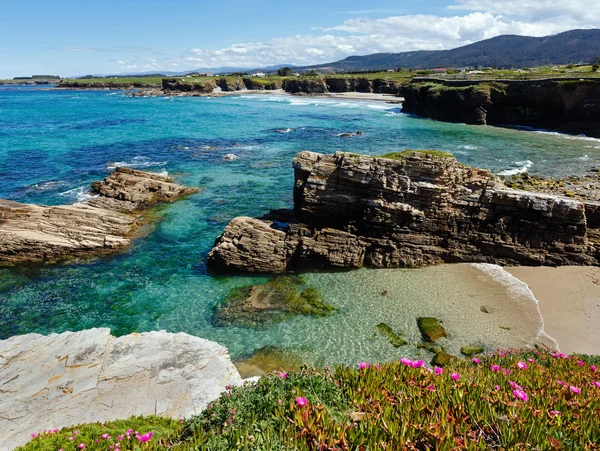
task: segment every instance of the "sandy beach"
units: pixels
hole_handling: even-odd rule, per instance
[[[504,269],[528,285],[539,303],[540,311],[544,320],[545,331],[559,343],[561,352],[568,353],[577,353],[596,354],[600,353],[600,267],[578,267],[570,266],[557,268],[543,267],[508,267]]]
[[[336,93],[316,94],[308,96],[293,96],[296,97],[303,97],[312,98],[312,97],[351,100],[379,101],[394,104],[401,104],[404,99],[390,94],[371,93],[351,92],[345,92],[343,93]],[[255,95],[280,95],[291,96],[293,95],[281,89],[276,90],[251,90],[229,91],[218,91],[218,94],[223,95],[246,95],[250,94]]]

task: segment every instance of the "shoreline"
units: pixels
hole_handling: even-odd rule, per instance
[[[600,267],[588,266],[534,267],[522,267],[504,267],[506,271],[527,285],[537,300],[544,323],[545,332],[557,341],[561,351],[567,354],[573,353],[596,354],[600,351]]]

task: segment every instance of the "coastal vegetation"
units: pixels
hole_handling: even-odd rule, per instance
[[[453,360],[449,366],[428,368],[422,360],[403,359],[385,364],[358,363],[355,367],[341,367],[318,370],[304,367],[298,372],[276,372],[263,377],[257,382],[231,389],[200,414],[181,422],[151,417],[65,428],[57,431],[33,432],[35,437],[18,451],[95,450],[150,450],[165,449],[228,450],[232,449],[265,450],[291,449],[302,450],[383,449],[443,450],[460,449],[528,449],[541,446],[545,449],[600,449],[600,430],[596,427],[600,419],[600,358],[577,355],[571,356],[540,349],[499,351],[485,356]]]

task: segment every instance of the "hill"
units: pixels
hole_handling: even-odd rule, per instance
[[[493,67],[520,68],[559,64],[590,63],[600,56],[600,29],[590,29],[588,30],[573,30],[547,37],[534,37],[511,35],[504,35],[450,50],[434,51],[417,51],[398,53],[379,53],[362,56],[352,56],[336,62],[304,67],[295,69],[330,69],[334,71],[355,71],[389,69],[400,67],[418,69],[441,67]]]

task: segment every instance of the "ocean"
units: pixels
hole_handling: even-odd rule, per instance
[[[292,207],[293,170],[290,162],[297,151],[308,150],[325,153],[340,151],[374,155],[406,149],[438,149],[453,153],[462,163],[489,169],[499,174],[515,174],[526,171],[544,176],[578,175],[600,164],[600,140],[542,131],[442,123],[403,114],[398,104],[263,94],[220,97],[131,98],[119,91],[71,91],[43,90],[33,87],[0,87],[0,197],[20,202],[56,205],[88,199],[90,182],[106,177],[115,165],[168,174],[184,185],[201,188],[202,192],[158,209],[159,221],[123,253],[73,264],[0,268],[0,339],[31,332],[42,334],[107,326],[117,335],[154,330],[184,332],[221,342],[235,360],[268,345],[289,349],[315,365],[396,359],[403,356],[428,358],[418,346],[417,316],[433,316],[442,320],[450,335],[442,344],[456,354],[461,346],[482,343],[487,349],[552,342],[544,333],[537,302],[526,286],[496,266],[450,265],[413,270],[363,270],[306,274],[306,286],[315,287],[337,310],[329,317],[300,316],[260,328],[216,327],[211,322],[212,311],[234,287],[265,281],[267,277],[213,276],[206,271],[206,255],[229,220],[240,215],[261,216],[272,209]],[[410,345],[396,349],[374,330],[383,321],[404,334]],[[346,139],[336,135],[360,130],[364,134]],[[224,160],[226,154],[236,154],[237,160]]]

